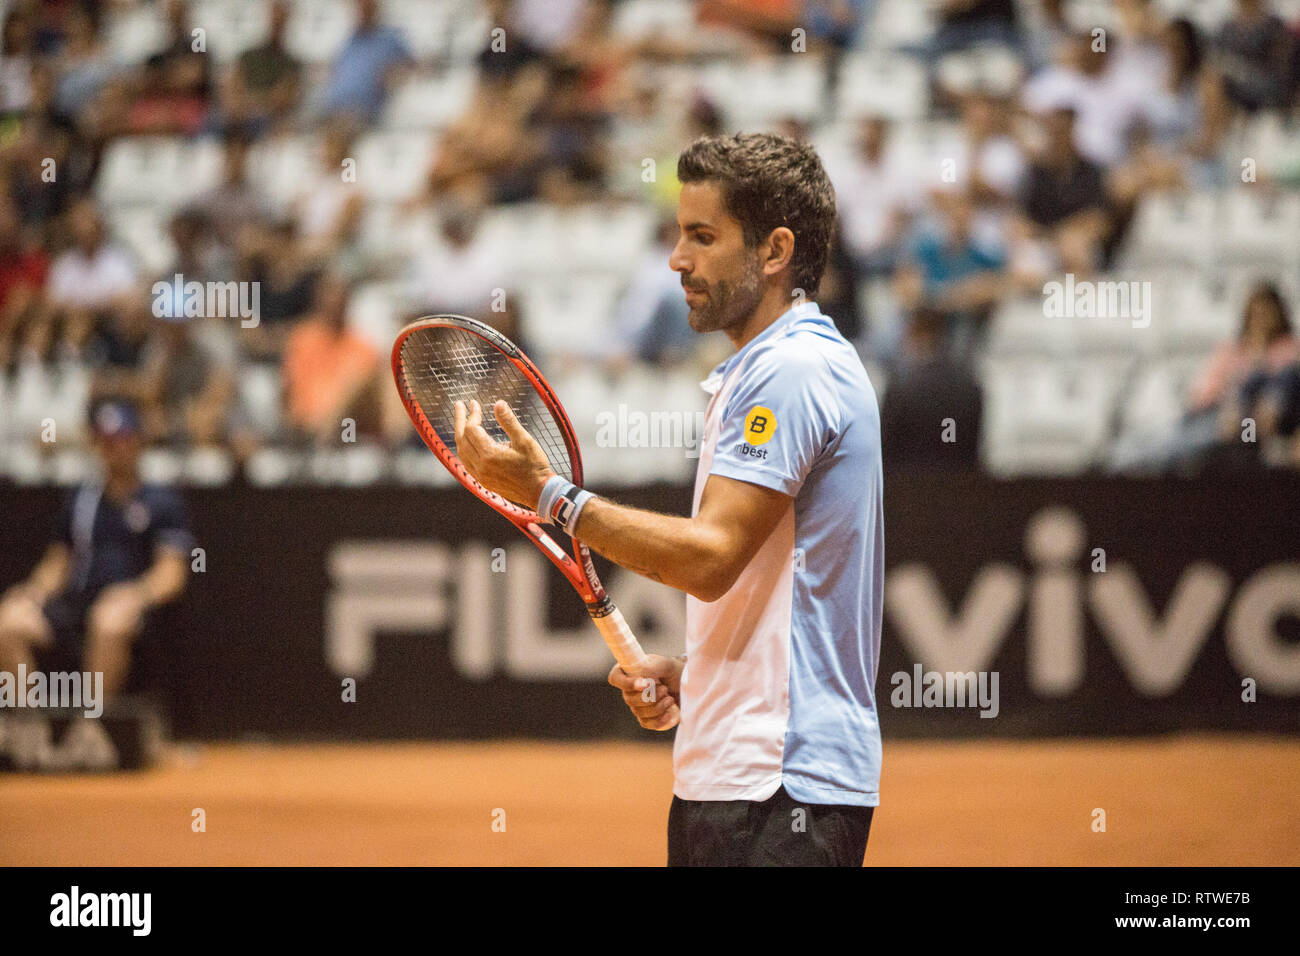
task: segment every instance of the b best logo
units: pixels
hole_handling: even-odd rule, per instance
[[[744,421],[743,436],[745,440],[737,449],[741,454],[760,460],[766,460],[767,451],[759,447],[770,441],[777,427],[777,420],[772,410],[764,406],[757,405],[749,410]]]

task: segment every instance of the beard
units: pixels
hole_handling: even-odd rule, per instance
[[[683,281],[684,287],[705,292],[707,300],[701,305],[690,307],[688,321],[694,331],[704,333],[729,329],[740,324],[757,309],[763,294],[761,269],[755,256],[746,260],[743,272],[738,281],[719,280],[713,284],[687,284]]]

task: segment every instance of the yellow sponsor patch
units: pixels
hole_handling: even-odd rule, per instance
[[[777,421],[773,413],[769,408],[760,405],[754,407],[747,413],[744,424],[743,440],[753,446],[763,445],[771,439],[777,427]]]

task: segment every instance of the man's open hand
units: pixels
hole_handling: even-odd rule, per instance
[[[520,423],[506,401],[496,401],[493,410],[497,421],[507,433],[509,441],[505,443],[495,441],[482,426],[482,409],[478,401],[470,401],[468,409],[463,401],[454,403],[456,453],[471,475],[486,488],[513,502],[535,510],[544,484],[554,473],[543,449]]]

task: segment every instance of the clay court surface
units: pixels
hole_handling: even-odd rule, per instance
[[[662,865],[671,781],[670,748],[649,744],[563,744],[516,741],[482,744],[199,745],[175,747],[161,769],[102,777],[0,776],[0,864],[58,865]],[[982,742],[887,741],[880,808],[873,823],[867,862],[874,865],[1300,865],[1300,740],[1283,738],[1209,735],[1114,741]],[[1090,829],[1094,807],[1106,810],[1106,833]],[[206,811],[206,833],[190,831],[195,807]],[[493,812],[505,810],[505,832],[493,832]]]

